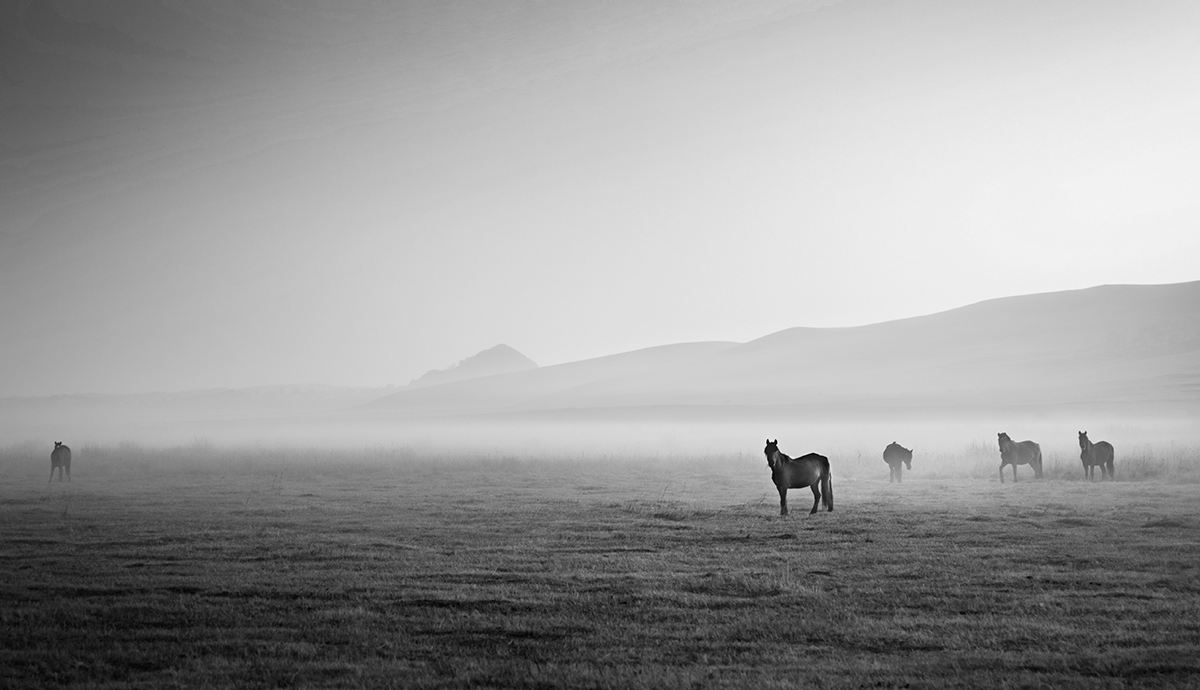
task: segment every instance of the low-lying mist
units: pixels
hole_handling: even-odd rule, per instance
[[[880,454],[892,440],[914,450],[912,471],[905,471],[905,481],[945,477],[996,478],[1000,460],[995,435],[1002,430],[1017,440],[1034,440],[1042,446],[1046,478],[1084,479],[1076,437],[1078,431],[1088,431],[1093,441],[1106,440],[1115,445],[1117,480],[1139,480],[1163,477],[1200,482],[1200,436],[1192,420],[1148,419],[1135,421],[1073,418],[1014,418],[1007,420],[860,420],[809,422],[765,417],[759,421],[702,422],[693,420],[533,420],[459,419],[392,424],[353,422],[251,424],[145,429],[123,436],[120,429],[11,444],[0,450],[0,475],[47,473],[52,440],[62,440],[73,448],[75,481],[86,481],[87,476],[132,473],[251,472],[326,473],[349,467],[380,470],[435,464],[512,463],[586,463],[598,469],[654,464],[685,465],[716,472],[761,472],[768,482],[762,450],[766,438],[778,439],[781,451],[794,456],[816,451],[830,458],[835,476],[871,479],[889,476]],[[1017,468],[1020,479],[1032,478],[1032,471],[1026,466]]]

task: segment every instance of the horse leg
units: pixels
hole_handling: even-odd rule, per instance
[[[780,497],[781,511],[781,516],[786,516],[788,512],[786,500],[787,491],[787,487],[783,486],[778,489]]]
[[[67,481],[70,482],[70,467],[71,466],[67,465],[65,467],[66,471]]]
[[[51,467],[50,476],[48,482],[49,483],[53,481],[55,471],[55,467],[53,466]]]
[[[1006,465],[1003,461],[999,468],[1000,480],[1003,485],[1004,481],[1004,474],[1003,470]]]
[[[1015,484],[1018,480],[1017,473],[1017,466],[1018,465],[1015,464],[1011,465],[1013,474],[1013,479]]]
[[[889,464],[889,483],[894,483],[895,481],[896,468]]]
[[[814,502],[810,511],[810,515],[817,512],[821,497],[821,492],[819,488],[820,481],[819,480],[810,485],[810,487],[814,496]]]
[[[832,478],[830,474],[825,476],[822,481],[824,498],[828,512],[833,512]]]
[[[897,483],[902,483],[902,475],[903,467],[901,464],[897,464],[896,469],[896,479]]]

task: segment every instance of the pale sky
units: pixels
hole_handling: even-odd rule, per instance
[[[1116,283],[1167,283],[1200,279],[1200,2],[771,0],[672,2],[241,2],[174,0],[130,4],[59,0],[0,6],[0,396],[133,392],[298,383],[396,385],[503,342],[544,366],[673,342],[751,339],[793,326],[851,326],[939,311],[990,298]]]

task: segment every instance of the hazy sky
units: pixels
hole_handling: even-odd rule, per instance
[[[1179,282],[1200,277],[1200,2],[1061,1],[558,1],[300,2],[54,0],[0,5],[0,395],[141,391],[286,383],[398,384],[502,342],[545,365],[671,342],[750,339],[792,326],[855,325],[933,312],[992,297],[1119,283]]]

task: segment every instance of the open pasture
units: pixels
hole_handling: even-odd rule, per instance
[[[961,473],[917,457],[903,484],[889,484],[883,459],[832,459],[836,512],[778,516],[778,500],[762,454],[692,459],[579,458],[556,460],[421,458],[405,452],[276,454],[198,448],[166,456],[150,449],[77,449],[74,482],[46,484],[48,453],[36,462],[17,450],[0,456],[0,685],[107,688],[194,687],[1026,687],[1194,687],[1200,683],[1200,483],[1163,476],[1111,483],[1069,481],[1047,468],[1047,479],[999,484],[996,458],[964,459]],[[1168,469],[1194,477],[1181,461]],[[806,489],[792,501],[807,508]]]

